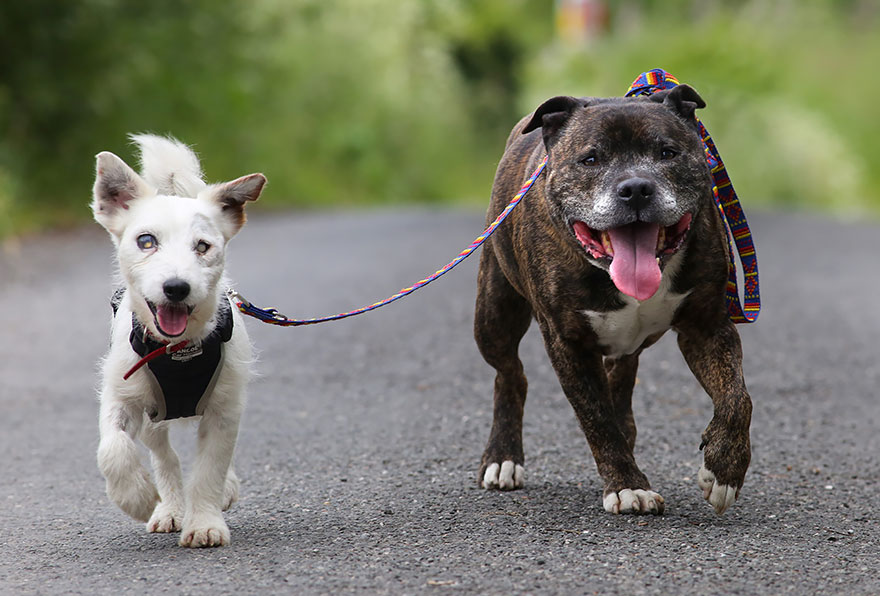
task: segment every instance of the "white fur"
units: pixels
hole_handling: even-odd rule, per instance
[[[717,481],[713,473],[701,465],[697,478],[698,484],[703,491],[704,497],[714,508],[716,514],[721,515],[730,507],[734,504],[737,496],[737,488],[733,486],[721,484]]]
[[[664,508],[664,501],[663,497],[654,491],[639,489],[624,489],[617,492],[612,492],[605,496],[603,500],[604,509],[608,512],[615,514],[626,513],[645,514],[649,513],[654,514],[659,514],[663,512]]]
[[[683,258],[683,250],[672,256],[664,270],[658,290],[651,298],[641,301],[620,292],[619,296],[626,304],[622,309],[611,311],[601,311],[581,310],[588,318],[599,339],[599,344],[605,348],[607,356],[619,356],[633,353],[643,344],[646,338],[656,333],[669,329],[675,312],[688,293],[676,294],[671,291],[671,281]]]
[[[521,464],[516,464],[511,460],[506,460],[499,465],[498,463],[491,463],[486,469],[482,481],[482,485],[484,489],[496,488],[503,490],[510,490],[523,487],[524,481],[524,468]]]
[[[613,192],[608,191],[601,194],[594,200],[593,209],[593,217],[602,222],[612,221],[614,215],[620,208],[621,200],[620,196]],[[674,194],[670,192],[665,187],[661,186],[657,190],[657,195],[654,199],[660,210],[664,212],[675,212],[678,208],[677,202]]]
[[[146,522],[148,532],[182,531],[180,545],[196,547],[229,544],[229,531],[221,512],[238,498],[239,481],[231,465],[253,356],[250,342],[240,314],[233,308],[233,336],[224,346],[225,361],[199,422],[197,456],[190,476],[184,485],[180,462],[168,439],[168,422],[153,423],[145,413],[153,408],[157,398],[145,367],[123,381],[123,375],[140,359],[129,344],[132,313],[154,338],[165,339],[146,301],[160,304],[167,302],[162,285],[171,278],[184,279],[192,288],[184,303],[193,308],[184,333],[166,342],[200,341],[216,328],[215,316],[227,286],[223,276],[226,244],[241,226],[244,201],[257,199],[265,179],[260,173],[222,185],[208,186],[203,182],[197,158],[186,146],[171,139],[142,135],[132,137],[140,145],[145,172],[142,178],[111,152],[98,154],[93,206],[96,220],[108,230],[117,248],[117,258],[125,292],[112,323],[111,346],[103,362],[99,420],[100,440],[97,457],[110,499],[133,518]],[[139,438],[150,451],[153,470],[152,479],[140,461],[134,440]],[[140,250],[137,239],[141,234],[152,234],[158,241],[156,250]],[[204,254],[194,248],[203,241],[211,246]]]

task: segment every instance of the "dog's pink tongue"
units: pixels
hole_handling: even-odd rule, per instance
[[[168,337],[175,337],[180,335],[186,330],[188,319],[188,308],[184,305],[167,304],[157,307],[157,322],[161,332]]]
[[[610,267],[610,276],[616,287],[622,292],[639,300],[646,300],[655,294],[660,285],[661,273],[656,258],[656,252],[659,230],[659,225],[654,223],[637,222],[624,226],[608,230],[613,249],[613,257]]]

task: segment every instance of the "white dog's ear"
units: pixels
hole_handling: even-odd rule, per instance
[[[207,198],[219,204],[228,227],[224,232],[227,239],[232,237],[239,231],[246,221],[245,204],[249,201],[257,201],[267,180],[262,173],[254,173],[229,182],[215,185],[209,188]]]
[[[112,234],[119,236],[122,230],[122,213],[127,210],[131,201],[142,197],[154,195],[155,191],[131,168],[115,154],[106,151],[99,153],[96,157],[96,178],[93,190],[93,197],[92,208],[95,219]]]

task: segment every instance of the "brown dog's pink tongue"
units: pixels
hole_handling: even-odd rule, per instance
[[[660,269],[656,259],[659,225],[654,223],[637,222],[624,226],[608,230],[613,249],[613,258],[609,270],[612,281],[620,291],[639,300],[645,300],[654,295],[659,287],[661,276]]]
[[[188,310],[185,305],[173,304],[165,304],[157,307],[157,321],[160,331],[168,337],[175,337],[180,335],[186,330],[188,319]]]

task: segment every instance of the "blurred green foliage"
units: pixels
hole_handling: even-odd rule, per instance
[[[809,2],[739,1],[708,3],[673,0],[641,3],[642,10],[635,10],[636,3],[614,5],[612,33],[585,48],[550,44],[531,65],[526,76],[529,82],[521,108],[532,109],[552,88],[576,95],[616,95],[622,93],[639,72],[660,66],[696,88],[707,102],[707,108],[698,113],[715,140],[745,206],[759,202],[791,208],[832,211],[842,215],[880,213],[880,123],[874,98],[880,93],[880,79],[872,74],[880,60],[879,7],[876,1],[813,0]]]
[[[133,162],[126,134],[145,131],[174,134],[200,152],[208,179],[215,181],[262,170],[271,181],[261,205],[340,206],[408,201],[486,201],[507,132],[519,117],[553,94],[620,95],[639,72],[661,66],[698,89],[709,106],[700,114],[719,146],[745,205],[762,202],[839,211],[880,212],[880,120],[872,110],[880,82],[872,72],[880,57],[876,0],[814,0],[810,2],[658,0],[609,2],[610,24],[604,35],[572,45],[558,39],[554,27],[554,0],[154,0],[31,0],[2,3],[0,22],[0,236],[84,219],[87,212],[96,152],[107,149]]]

